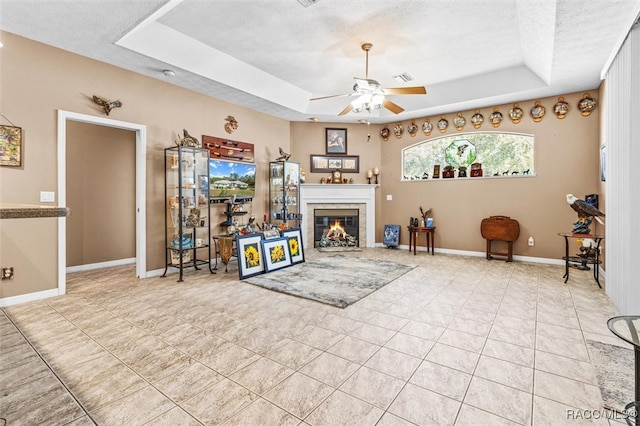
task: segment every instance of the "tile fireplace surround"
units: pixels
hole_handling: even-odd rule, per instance
[[[375,190],[377,185],[361,184],[301,184],[300,189],[300,211],[303,215],[301,223],[301,228],[303,232],[303,243],[305,249],[313,248],[313,210],[317,208],[331,209],[336,208],[357,208],[359,212],[359,247],[375,247]]]

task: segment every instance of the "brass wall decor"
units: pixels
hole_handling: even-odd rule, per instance
[[[557,102],[554,106],[553,111],[556,116],[558,119],[562,119],[565,117],[569,110],[569,105],[568,103],[564,101],[564,97],[559,97]]]
[[[530,114],[534,122],[538,122],[541,121],[544,116],[546,112],[546,110],[544,106],[543,107],[540,101],[536,101],[535,104],[530,111]]]
[[[397,139],[401,138],[404,132],[404,129],[401,123],[398,123],[394,128],[394,133]]]
[[[498,107],[495,107],[493,111],[490,116],[491,125],[495,128],[499,127],[503,119],[503,114],[500,112]]]
[[[433,129],[433,125],[430,121],[429,119],[425,119],[425,121],[422,125],[422,130],[425,135],[425,136],[429,136],[431,133]]]
[[[484,117],[480,112],[480,110],[475,110],[475,111],[471,118],[471,122],[473,126],[473,127],[477,129],[481,127],[484,121]]]
[[[521,120],[524,114],[523,110],[519,107],[519,103],[514,103],[514,104],[513,108],[509,111],[509,116],[512,121],[514,124],[518,124]]]
[[[388,127],[386,126],[380,130],[380,136],[384,139],[382,140],[387,141],[389,137],[390,133],[390,131]]]
[[[238,127],[238,123],[236,119],[232,116],[228,116],[225,120],[226,122],[224,126],[225,131],[230,134],[234,132]]]
[[[596,108],[597,104],[596,100],[591,97],[589,93],[584,93],[582,99],[578,103],[578,108],[583,116],[589,116],[594,109]]]
[[[445,133],[446,132],[449,125],[449,123],[447,119],[446,120],[445,115],[442,115],[437,124],[437,126],[439,130],[441,133]]]
[[[458,112],[453,122],[456,129],[459,131],[463,129],[466,123],[466,119],[463,117],[461,112]]]
[[[418,130],[418,126],[415,124],[415,120],[412,120],[410,125],[409,125],[407,130],[411,137],[414,137],[416,134]]]

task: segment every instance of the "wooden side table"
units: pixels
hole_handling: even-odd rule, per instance
[[[417,238],[420,233],[426,234],[426,240],[427,254],[430,250],[432,255],[434,255],[434,247],[435,231],[436,227],[416,227],[408,226],[409,236],[410,236],[409,249],[411,249],[413,243],[413,247],[414,255],[416,255]]]

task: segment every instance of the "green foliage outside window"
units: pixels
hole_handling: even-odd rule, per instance
[[[482,163],[483,177],[499,176],[534,175],[534,136],[525,134],[489,132],[485,133],[467,133],[445,136],[424,141],[402,150],[403,166],[403,181],[431,179],[435,164],[440,166],[442,171],[448,164],[457,169],[461,166],[469,167],[471,162]]]

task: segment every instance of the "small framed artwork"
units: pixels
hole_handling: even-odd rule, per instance
[[[288,238],[289,247],[291,259],[292,264],[300,263],[305,261],[304,256],[303,250],[302,235],[300,228],[293,228],[282,231],[282,236]]]
[[[0,125],[0,166],[21,167],[22,165],[22,128],[13,126]]]
[[[269,229],[262,232],[264,239],[269,239],[276,238],[280,237],[280,232],[277,230],[279,229]]]
[[[312,154],[310,157],[310,171],[322,173],[327,172],[331,172],[338,170],[343,173],[359,173],[359,156],[355,155],[333,155],[329,156],[325,155],[316,155]]]
[[[291,258],[289,248],[289,239],[285,237],[280,237],[267,240],[262,240],[262,249],[265,267],[265,271],[269,272],[283,268],[291,265]]]
[[[326,142],[326,154],[347,154],[347,128],[326,128],[325,140]]]
[[[238,256],[238,263],[239,279],[242,280],[249,277],[260,274],[265,273],[265,266],[262,253],[262,236],[259,234],[250,234],[246,235],[236,235],[236,244]]]

